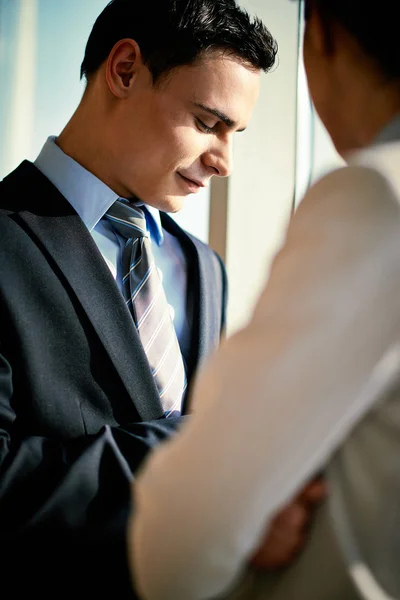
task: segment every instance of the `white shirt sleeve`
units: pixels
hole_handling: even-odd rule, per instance
[[[400,219],[398,202],[388,183],[375,171],[361,167],[345,167],[323,178],[305,197],[289,227],[286,243],[274,262],[269,281],[259,300],[250,324],[226,341],[198,378],[194,390],[194,414],[181,433],[151,456],[133,487],[135,511],[130,524],[129,547],[133,576],[145,600],[197,600],[214,597],[231,586],[255,548],[269,520],[325,462],[375,399],[380,385],[376,367],[400,338]]]

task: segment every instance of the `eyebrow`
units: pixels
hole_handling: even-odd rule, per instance
[[[193,102],[194,105],[203,110],[215,116],[219,119],[231,129],[235,128],[236,122],[231,119],[226,115],[217,109],[207,106],[201,103]],[[238,129],[237,132],[243,132],[246,128]]]

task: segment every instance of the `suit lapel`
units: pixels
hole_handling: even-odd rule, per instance
[[[178,239],[182,245],[187,262],[188,284],[188,303],[191,307],[192,316],[191,337],[191,352],[188,364],[188,375],[190,380],[208,356],[217,348],[221,332],[221,312],[216,309],[215,297],[221,302],[222,294],[221,271],[217,259],[208,246],[185,232],[166,213],[161,213],[161,221],[164,228]],[[190,397],[190,386],[188,390]]]
[[[66,200],[56,189],[31,163],[25,162],[10,177],[14,195],[18,184],[17,194],[25,198],[25,209],[19,212],[19,218],[31,231],[60,270],[74,292],[90,320],[143,420],[155,419],[164,416],[156,387],[141,343],[126,305],[110,272],[90,234],[78,215]],[[31,203],[32,193],[41,199]]]
[[[217,258],[207,246],[191,236],[189,237],[197,256],[198,266],[198,314],[199,318],[198,341],[198,368],[208,358],[210,354],[216,350],[219,344],[221,332],[222,315],[221,315],[223,295],[221,269]]]

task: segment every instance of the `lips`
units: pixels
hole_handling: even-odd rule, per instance
[[[185,186],[188,191],[188,193],[196,193],[202,188],[206,187],[206,184],[201,181],[190,178],[178,172],[177,175],[178,175],[180,180]]]

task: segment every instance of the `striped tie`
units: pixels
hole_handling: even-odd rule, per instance
[[[154,261],[144,213],[142,209],[118,200],[111,207],[105,215],[117,232],[127,239],[123,255],[123,290],[127,305],[131,312],[155,380],[166,417],[173,415],[180,414],[183,395],[186,388],[186,378],[182,356],[159,273]]]

